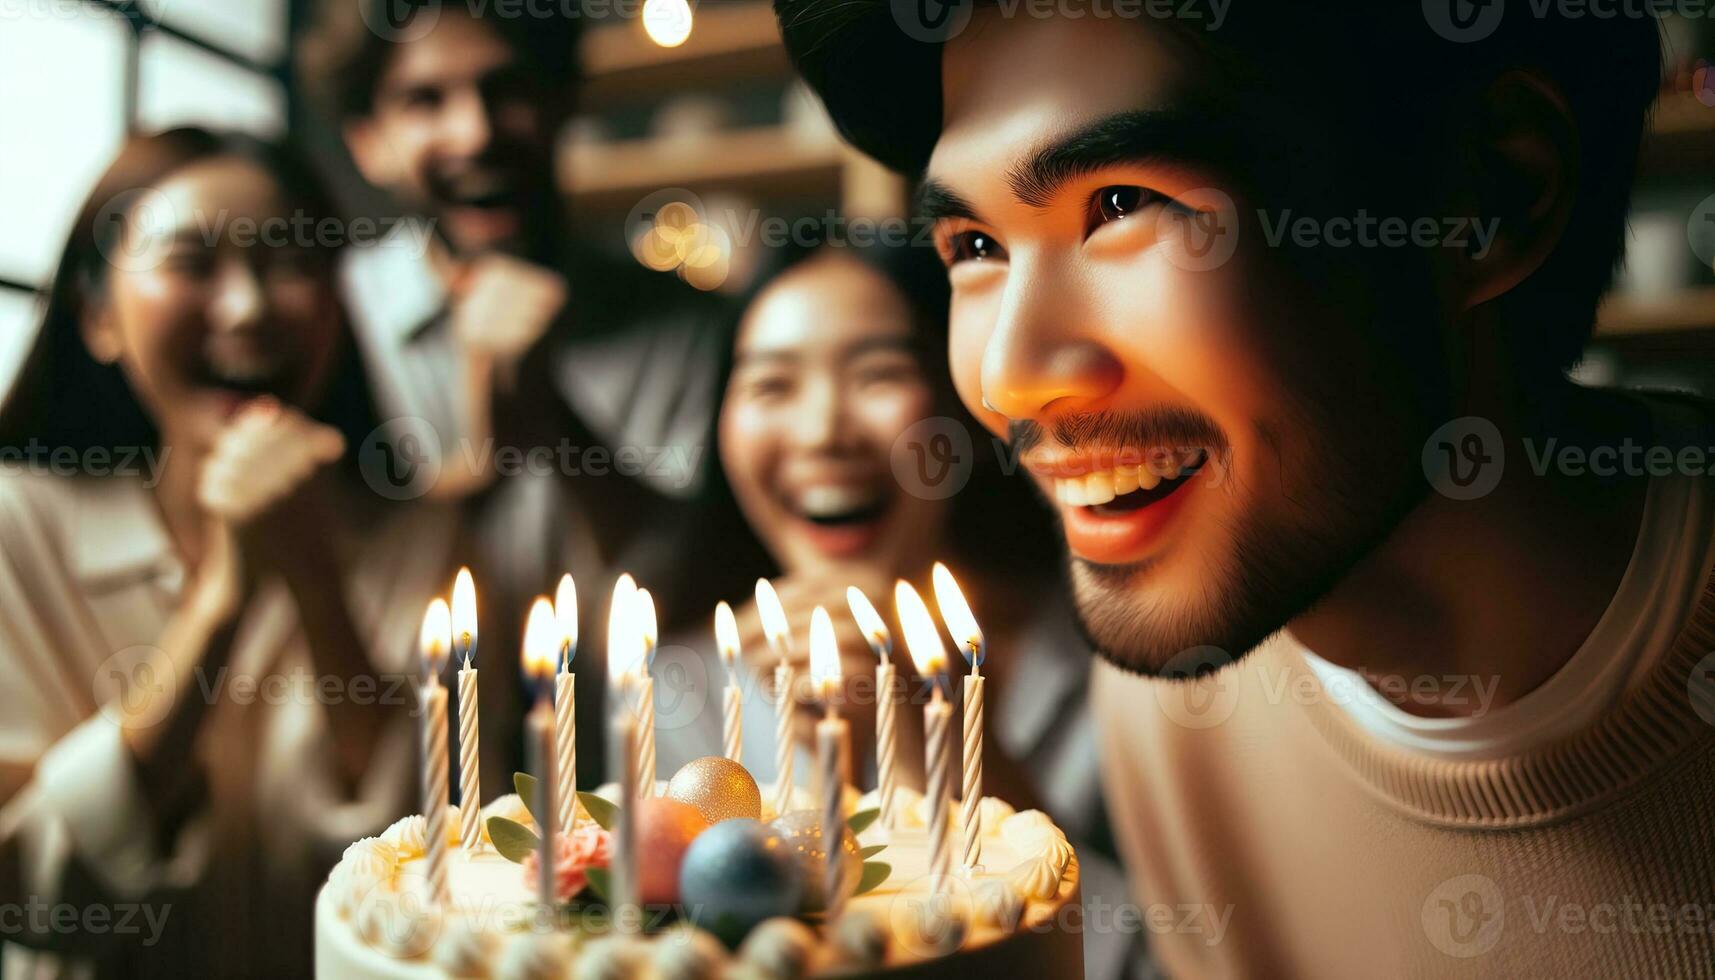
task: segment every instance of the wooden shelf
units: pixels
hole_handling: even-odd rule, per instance
[[[696,7],[691,35],[679,48],[662,48],[647,37],[638,18],[593,29],[584,42],[585,82],[579,97],[587,107],[602,108],[647,101],[680,92],[703,91],[745,79],[775,79],[784,82],[790,75],[790,64],[781,42],[771,5],[765,0],[705,0]]]
[[[1612,340],[1669,334],[1715,331],[1715,287],[1703,285],[1660,298],[1645,299],[1623,294],[1611,295],[1599,311],[1596,335],[1598,339]]]
[[[601,210],[632,206],[643,196],[665,188],[683,187],[697,191],[724,190],[770,195],[806,192],[838,198],[850,151],[834,140],[802,136],[777,127],[762,127],[725,132],[701,138],[647,139],[597,145],[574,146],[564,157],[561,184],[580,209]]]
[[[1699,176],[1715,171],[1715,107],[1706,106],[1688,93],[1668,93],[1661,97],[1656,108],[1651,129],[1645,140],[1639,163],[1639,176],[1646,179],[1677,175]]]

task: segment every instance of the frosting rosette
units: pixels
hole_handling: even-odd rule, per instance
[[[556,898],[564,902],[582,891],[588,881],[587,870],[593,867],[605,868],[610,864],[613,844],[610,833],[591,823],[579,825],[571,835],[560,834],[553,837],[555,854],[554,874]],[[539,851],[532,850],[521,863],[526,884],[533,887],[539,872]]]

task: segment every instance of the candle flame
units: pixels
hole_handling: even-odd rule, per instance
[[[765,634],[771,647],[778,651],[783,660],[790,647],[790,636],[787,618],[775,589],[767,579],[758,579],[755,592],[756,603]]]
[[[830,617],[824,607],[818,605],[811,616],[809,666],[811,682],[820,696],[825,699],[831,695],[841,680],[841,666],[836,634]]]
[[[425,613],[420,636],[420,650],[425,670],[431,675],[438,675],[447,660],[452,634],[451,616],[447,602],[442,597],[436,597],[429,604]]]
[[[658,640],[658,632],[656,612],[651,593],[646,589],[638,589],[634,598],[636,613],[634,628],[637,632],[640,649],[635,667],[640,672],[646,672],[651,665]]]
[[[631,607],[636,591],[635,580],[627,573],[619,576],[615,583],[610,603],[607,635],[609,680],[612,685],[619,685],[627,672],[631,669],[633,657],[636,651]]]
[[[735,616],[729,603],[722,601],[716,605],[714,628],[719,653],[723,662],[730,670],[741,651],[740,641]]]
[[[878,658],[885,661],[892,652],[892,641],[891,634],[883,619],[862,590],[855,586],[849,586],[846,595],[853,616]]]
[[[555,622],[553,605],[545,596],[538,596],[533,602],[528,615],[523,642],[522,659],[523,671],[528,678],[535,681],[544,681],[552,675],[559,650],[559,632]]]
[[[553,603],[555,620],[558,630],[563,658],[561,668],[569,671],[572,658],[575,654],[578,640],[578,614],[576,588],[572,576],[568,573],[562,575],[557,587]]]
[[[465,653],[467,667],[474,652],[478,633],[476,595],[473,577],[468,567],[461,567],[456,576],[452,592],[450,619],[450,634],[452,642]]]
[[[907,582],[899,580],[895,588],[896,611],[903,630],[906,646],[919,673],[925,677],[934,679],[946,666],[945,651],[940,634],[925,603],[914,588]]]
[[[933,588],[939,610],[953,641],[960,649],[968,663],[980,668],[986,659],[983,635],[965,598],[950,571],[942,562],[935,562],[932,573]]]

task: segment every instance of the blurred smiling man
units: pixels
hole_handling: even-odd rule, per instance
[[[1710,798],[1715,795],[1715,698],[1698,663],[1715,642],[1711,484],[1700,468],[1586,465],[1629,445],[1677,451],[1712,444],[1708,406],[1682,398],[1589,389],[1569,382],[1620,254],[1637,149],[1659,81],[1659,24],[1642,15],[1599,19],[1549,6],[1463,20],[1432,4],[1242,3],[1203,13],[968,3],[929,21],[906,3],[775,0],[792,57],[852,143],[919,181],[919,206],[952,279],[951,364],[961,398],[1012,449],[1062,520],[1076,601],[1100,661],[1095,685],[1107,794],[1138,895],[1151,907],[1224,909],[1233,917],[1225,936],[1152,926],[1151,940],[1168,971],[1181,976],[1692,975],[1714,963]]]

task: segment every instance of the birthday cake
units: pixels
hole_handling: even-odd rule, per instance
[[[617,921],[606,899],[617,788],[580,795],[573,831],[555,838],[554,908],[539,902],[538,823],[518,793],[500,797],[482,809],[482,845],[468,852],[459,845],[457,812],[446,815],[448,901],[432,902],[424,867],[429,823],[422,815],[407,816],[381,835],[351,844],[318,897],[315,918],[316,971],[323,978],[684,978],[843,976],[1082,976],[1081,940],[1061,913],[1078,902],[1080,868],[1065,835],[1041,811],[1018,811],[992,796],[981,800],[981,866],[938,878],[930,874],[929,814],[922,796],[900,786],[890,822],[878,820],[878,795],[847,789],[840,841],[849,869],[829,917],[823,822],[815,799],[798,789],[784,814],[773,813],[771,787],[758,787],[743,767],[718,756],[693,761],[649,797],[634,801],[639,903],[628,922]]]

